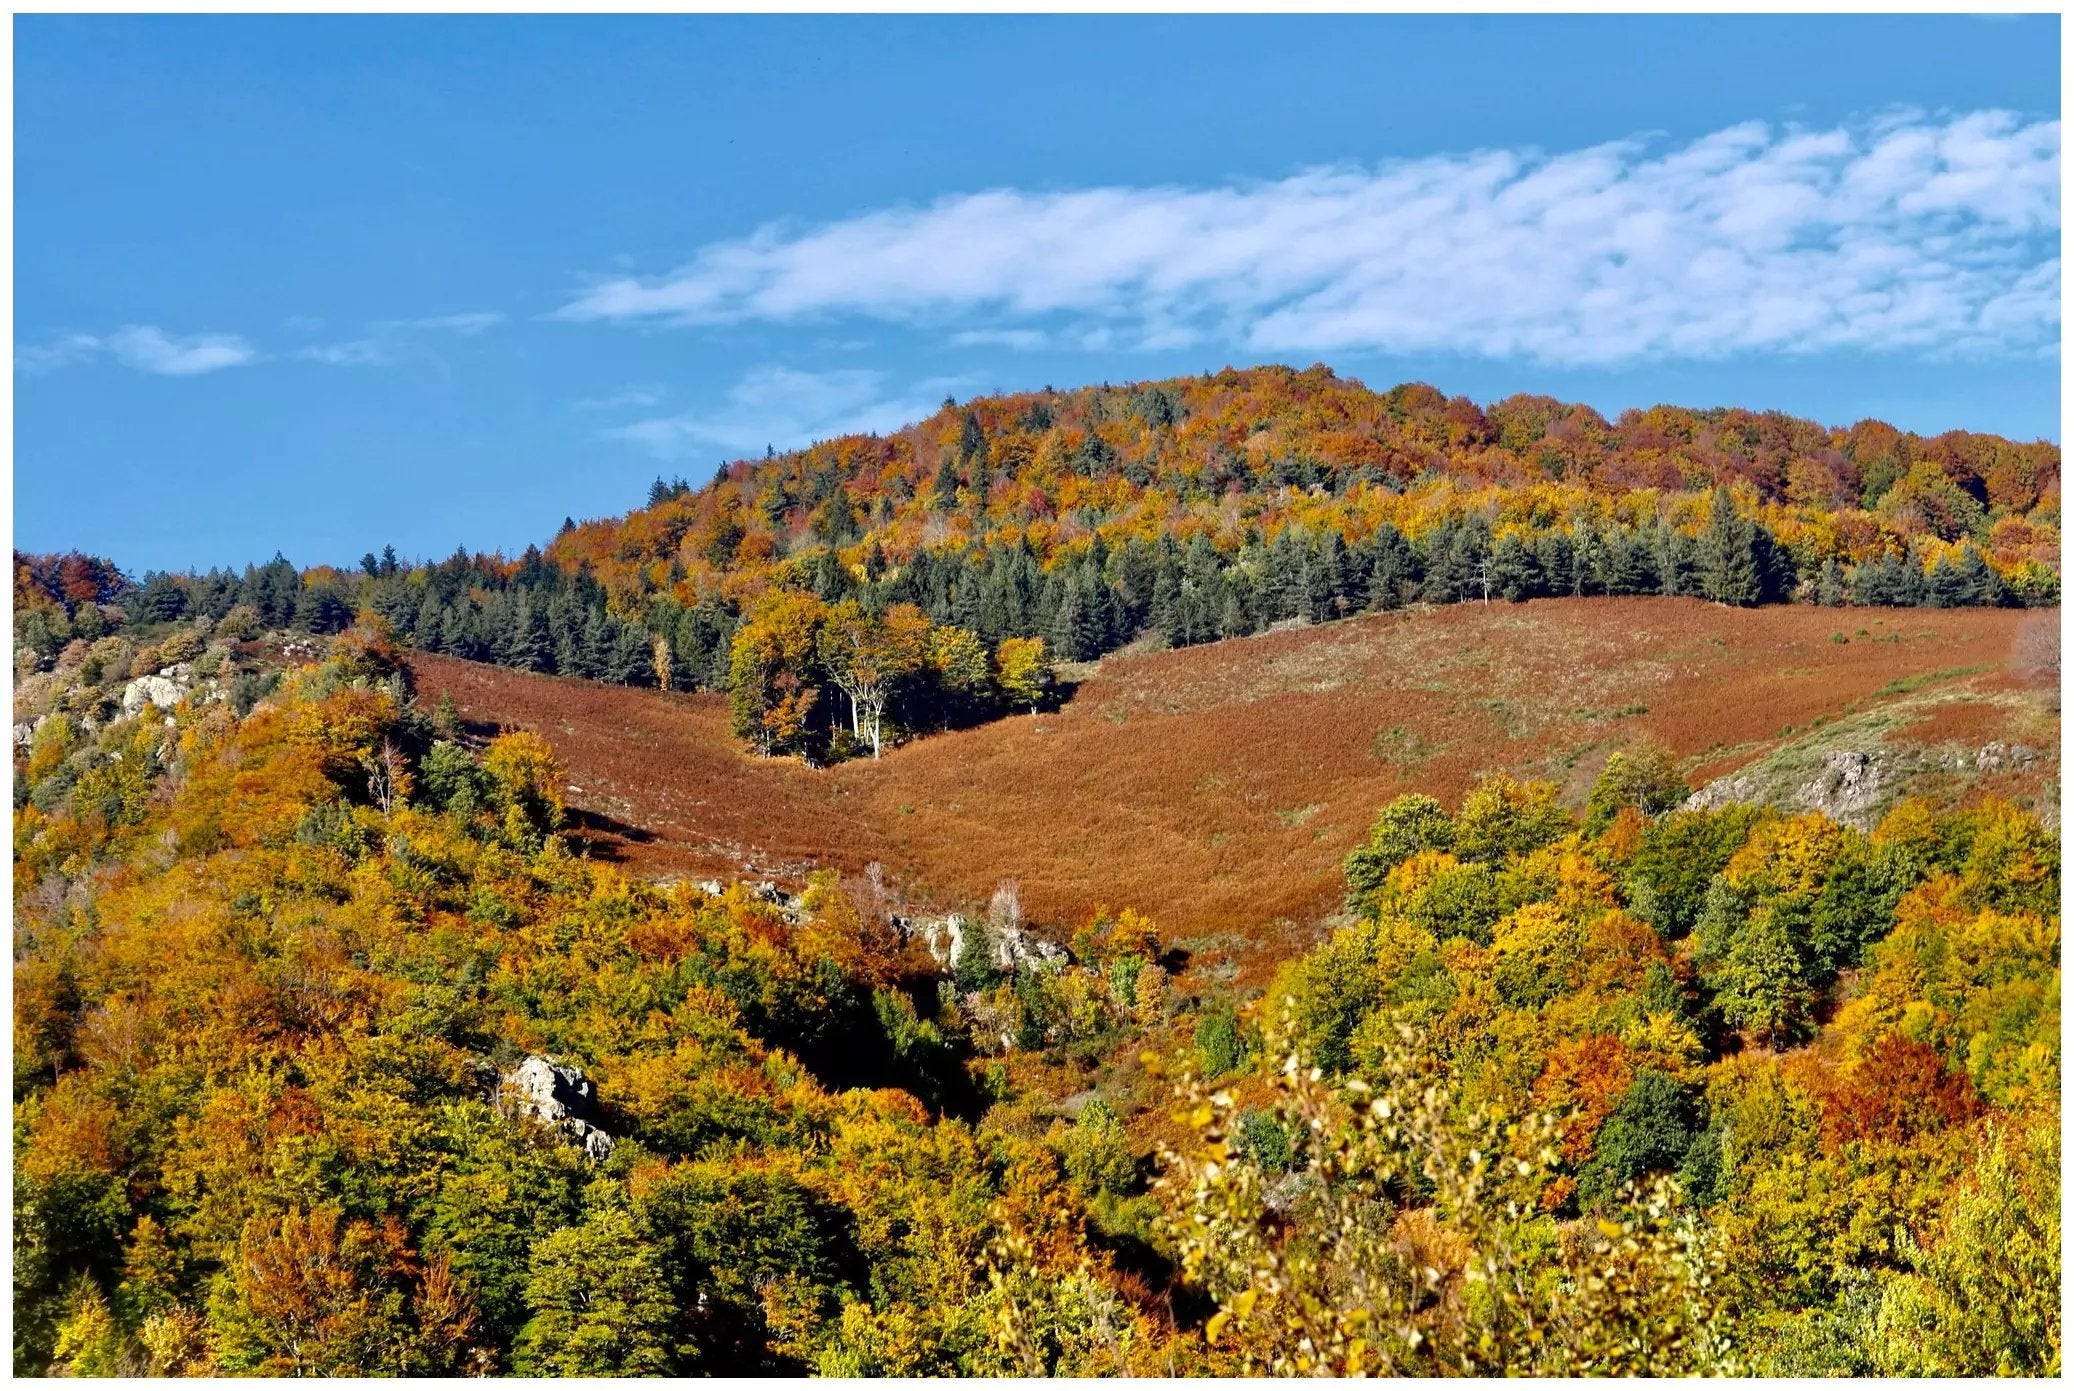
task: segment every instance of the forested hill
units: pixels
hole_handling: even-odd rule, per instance
[[[1955,431],[1926,439],[1871,420],[1841,430],[1771,412],[1653,408],[1608,421],[1587,407],[1521,395],[1484,407],[1416,383],[1378,393],[1317,367],[1255,369],[1153,383],[948,401],[933,417],[888,436],[851,436],[726,467],[704,488],[657,480],[648,505],[619,518],[575,524],[517,559],[464,551],[430,564],[369,552],[356,572],[275,562],[243,572],[145,576],[141,587],[89,557],[16,557],[17,644],[46,665],[69,642],[102,634],[110,605],[145,626],[190,616],[331,633],[371,609],[406,643],[450,655],[619,683],[730,691],[743,735],[770,752],[840,753],[841,735],[865,744],[1042,700],[1051,660],[1088,660],[1141,637],[1181,646],[1407,604],[1605,594],[1693,595],[1729,604],[2050,605],[2059,601],[2059,448]]]
[[[583,564],[615,593],[750,596],[788,564],[811,570],[826,551],[857,580],[915,557],[1028,548],[1042,566],[1139,541],[1205,542],[1255,580],[1272,567],[1265,556],[1242,556],[1288,533],[1307,546],[1334,534],[1368,561],[1353,588],[1367,589],[1375,540],[1393,529],[1427,557],[1459,528],[1462,560],[1493,559],[1506,595],[1679,587],[1686,575],[1657,573],[1665,528],[1695,536],[1707,521],[1710,491],[1725,484],[1740,515],[1763,524],[1788,562],[1759,592],[1723,595],[1730,599],[1813,598],[1830,563],[1846,577],[1866,562],[1905,557],[1921,572],[1975,551],[2021,596],[2056,593],[2059,448],[1955,431],[1927,439],[1869,420],[1841,430],[1774,412],[1658,407],[1609,422],[1589,407],[1522,395],[1485,407],[1417,383],[1378,392],[1319,368],[1262,368],[1129,386],[1029,393],[946,403],[933,417],[886,437],[851,436],[728,468],[705,489],[658,482],[644,510],[566,529],[547,554],[570,569]],[[1463,598],[1473,563],[1450,567],[1417,598]],[[1278,598],[1246,593],[1241,606],[1271,613]]]

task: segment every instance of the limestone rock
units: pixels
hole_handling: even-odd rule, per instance
[[[894,918],[894,924],[906,938],[920,940],[937,966],[946,970],[955,969],[973,938],[973,924],[961,914],[953,913],[937,918]],[[993,926],[982,929],[995,969],[1012,973],[1027,966],[1063,963],[1069,954],[1062,948],[1020,927]]]
[[[167,675],[155,674],[134,678],[125,687],[122,698],[122,709],[126,715],[139,712],[148,704],[168,713],[177,705],[185,693],[186,687]]]
[[[2021,743],[2011,744],[2000,741],[1991,741],[1980,748],[1974,756],[1974,767],[1981,772],[1996,772],[2008,769],[2024,769],[2029,767],[2037,757],[2036,751]]]
[[[592,1122],[596,1107],[595,1086],[580,1069],[536,1055],[528,1057],[500,1080],[499,1105],[509,1113],[530,1117],[578,1141],[593,1159],[603,1159],[611,1154],[615,1141]]]
[[[1885,783],[1883,765],[1872,753],[1855,750],[1838,750],[1825,755],[1816,774],[1798,790],[1795,801],[1807,809],[1818,811],[1838,822],[1856,824],[1868,818],[1880,802]]]

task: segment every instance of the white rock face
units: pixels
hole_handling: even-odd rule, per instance
[[[1064,962],[1069,955],[1064,949],[1020,927],[993,926],[983,930],[994,968],[1012,973],[1026,966],[1046,965]],[[941,969],[955,969],[973,939],[972,925],[963,915],[954,913],[940,918],[896,919],[896,924],[906,935],[921,940],[933,960]]]
[[[125,714],[134,714],[149,704],[169,713],[185,695],[185,687],[167,675],[156,674],[136,678],[127,683],[122,698],[122,707]]]
[[[501,1079],[499,1105],[512,1113],[532,1118],[578,1141],[593,1159],[609,1157],[615,1142],[589,1119],[595,1108],[595,1088],[580,1069],[536,1055],[527,1058]]]

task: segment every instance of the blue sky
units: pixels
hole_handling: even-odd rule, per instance
[[[388,541],[409,556],[524,546],[576,518],[625,511],[659,471],[704,482],[720,461],[853,428],[891,428],[953,394],[1153,377],[1257,362],[1325,363],[1378,387],[1416,378],[1485,401],[1528,390],[1618,409],[1667,401],[2058,438],[2058,18],[2031,18],[320,18],[19,17],[16,22],[16,546],[107,553],[134,572],[265,560],[347,563]]]

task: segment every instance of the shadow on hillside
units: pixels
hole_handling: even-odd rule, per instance
[[[657,839],[653,832],[601,813],[579,808],[568,808],[564,815],[564,834],[577,842],[588,858],[612,864],[623,864],[627,860],[622,848],[626,844],[647,844]]]

